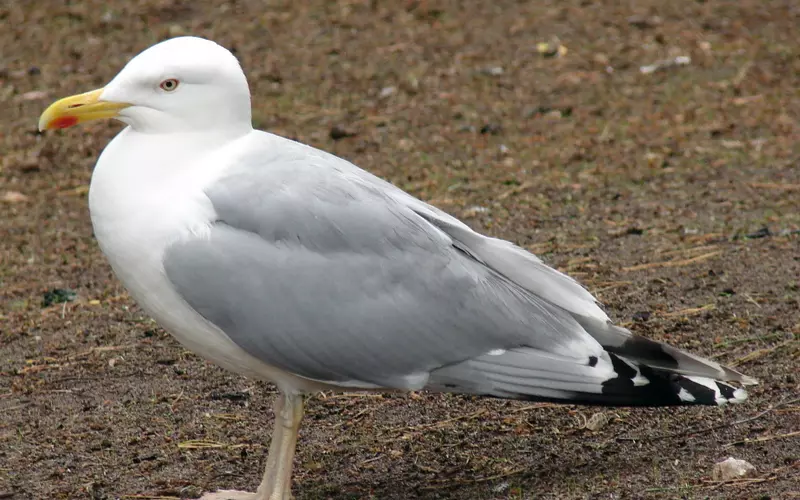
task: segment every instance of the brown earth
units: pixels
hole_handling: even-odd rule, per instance
[[[599,296],[612,316],[635,331],[726,362],[761,380],[746,404],[721,408],[611,409],[543,405],[443,395],[320,395],[310,398],[297,456],[295,492],[298,499],[709,498],[800,498],[800,312],[800,151],[800,4],[791,0],[593,2],[445,1],[132,1],[4,2],[0,8],[1,171],[0,499],[184,498],[215,487],[254,489],[260,479],[272,422],[273,387],[229,374],[186,351],[142,314],[115,279],[93,240],[85,198],[96,155],[121,126],[106,122],[44,135],[36,133],[37,116],[52,99],[102,86],[135,54],[158,40],[184,33],[206,36],[236,50],[251,80],[257,126],[337,153],[459,216],[479,230],[523,244],[581,281]],[[747,481],[712,482],[712,465],[732,455],[755,464],[758,474]],[[686,55],[692,62],[644,74],[639,66]],[[607,423],[593,431],[584,424],[597,411]]]

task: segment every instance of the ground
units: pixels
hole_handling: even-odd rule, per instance
[[[188,33],[212,38],[235,51],[250,78],[256,125],[339,154],[465,220],[476,229],[523,245],[581,281],[600,298],[612,318],[636,332],[724,362],[761,380],[745,404],[720,408],[616,409],[558,406],[433,394],[324,394],[311,396],[298,447],[294,490],[298,499],[713,498],[800,498],[800,233],[800,45],[800,7],[793,0],[595,2],[441,1],[160,1],[92,2],[9,2],[0,7],[0,99],[4,103],[0,134],[0,296],[0,498],[31,499],[193,498],[209,488],[256,488],[262,470],[272,422],[273,387],[228,373],[186,351],[141,312],[116,280],[93,239],[85,195],[97,153],[122,126],[100,122],[62,132],[36,133],[37,116],[53,99],[103,86],[134,54],[163,38]],[[730,455],[753,463],[758,474],[744,481],[714,482],[711,467]]]

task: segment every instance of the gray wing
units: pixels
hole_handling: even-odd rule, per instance
[[[470,253],[469,249],[438,226],[447,222],[439,212],[340,159],[308,149],[292,154],[271,152],[267,147],[258,158],[247,158],[206,191],[219,216],[206,237],[179,241],[166,250],[164,264],[167,276],[187,302],[246,351],[269,364],[310,379],[349,385],[372,385],[415,389],[425,385],[432,370],[522,347],[584,362],[604,351],[569,312],[527,290]],[[458,221],[449,225],[463,231],[469,230]]]

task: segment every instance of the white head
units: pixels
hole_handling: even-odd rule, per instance
[[[230,51],[211,41],[195,37],[179,37],[162,42],[147,49],[132,59],[105,88],[56,101],[44,112],[40,120],[40,129],[63,128],[94,119],[113,117],[125,122],[138,132],[153,133],[224,131],[231,133],[244,133],[252,129],[250,95],[246,78],[237,60]]]

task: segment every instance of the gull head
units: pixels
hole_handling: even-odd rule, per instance
[[[129,125],[138,132],[149,133],[233,132],[242,133],[252,130],[250,95],[246,78],[236,57],[228,50],[212,41],[195,37],[178,37],[154,45],[133,58],[105,87],[59,100],[46,109],[39,119],[39,130],[65,128],[88,121],[107,118],[115,118]]]

